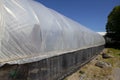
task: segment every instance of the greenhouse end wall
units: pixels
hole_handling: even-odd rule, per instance
[[[104,47],[102,44],[101,46],[93,47],[81,50],[80,50],[73,52],[68,53],[57,56],[55,56],[48,58],[35,62],[24,64],[17,65],[19,64],[13,65],[9,65],[7,64],[1,67],[0,70],[0,80],[61,80],[67,76],[68,75],[79,69],[80,67],[88,62],[97,55],[101,52]]]

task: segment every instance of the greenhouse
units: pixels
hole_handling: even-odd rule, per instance
[[[96,55],[100,53],[100,52],[104,47],[105,42],[103,37],[95,32],[72,20],[49,8],[48,8],[41,4],[33,0],[0,0],[0,65],[1,67],[7,64],[12,65],[17,65],[19,75],[22,70],[23,70],[22,74],[23,73],[25,69],[26,74],[22,75],[26,78],[24,79],[18,79],[21,80],[38,80],[39,76],[39,80],[59,80],[61,79],[78,68],[83,64],[91,59]],[[37,74],[31,77],[32,70],[36,69],[36,67],[39,71],[35,73]],[[11,68],[10,71],[14,70],[14,68]],[[15,75],[19,76],[18,74]]]

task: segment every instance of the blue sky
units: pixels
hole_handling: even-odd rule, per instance
[[[48,7],[55,10],[60,13],[76,21],[92,30],[98,32],[104,32],[105,30],[105,26],[107,21],[107,17],[110,12],[111,12],[114,7],[115,6],[120,5],[120,0],[35,0],[38,1],[47,7]]]

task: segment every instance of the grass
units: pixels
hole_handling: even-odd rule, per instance
[[[68,80],[66,77],[64,80]]]
[[[102,69],[93,65],[96,63],[92,62],[94,63],[91,63],[87,65],[86,65],[82,68],[80,69],[83,70],[85,72],[86,76],[84,80],[88,80],[89,78],[89,80],[96,79],[98,80],[99,78],[100,80],[104,79],[105,76],[111,75],[112,69],[113,68],[104,68]],[[82,75],[81,73],[80,75]]]
[[[120,50],[118,49],[111,48],[107,48],[105,53],[106,53],[113,56],[113,58],[107,59],[103,59],[103,61],[110,63],[112,63],[110,64],[114,67],[119,67],[120,69],[120,61],[119,63],[120,59]]]

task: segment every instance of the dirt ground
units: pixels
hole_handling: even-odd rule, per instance
[[[107,54],[114,56],[111,58],[107,59],[103,59],[101,54],[97,56],[97,57],[87,64],[81,68],[76,72],[64,79],[65,80],[120,80],[120,50],[115,49],[111,48],[107,48],[102,51]],[[97,66],[95,66],[95,63],[98,61],[103,61],[107,63],[111,64],[111,67],[101,68]]]

